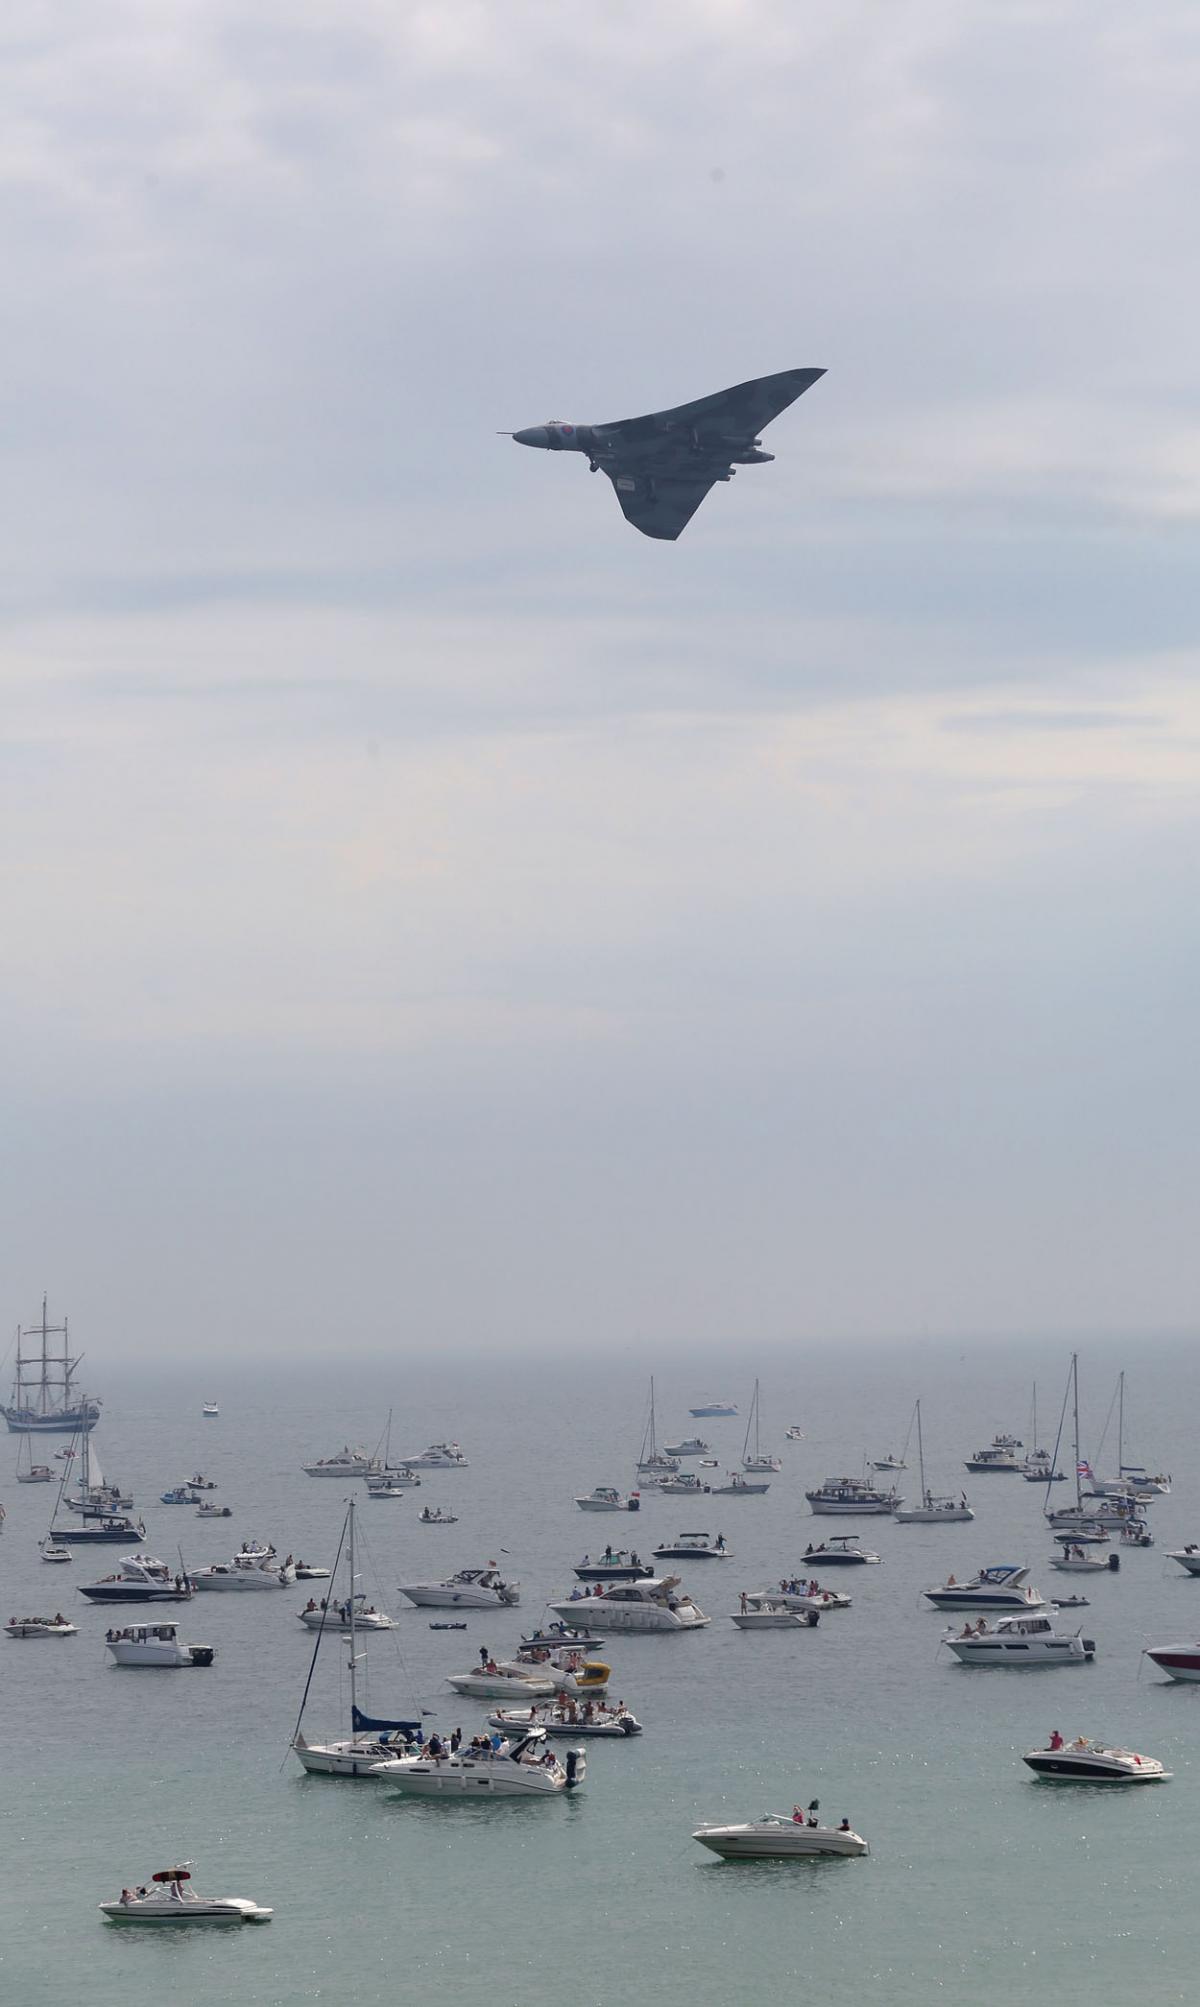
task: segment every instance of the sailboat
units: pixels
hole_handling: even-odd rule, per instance
[[[782,1467],[779,1459],[761,1452],[759,1433],[759,1420],[760,1398],[759,1380],[756,1378],[743,1449],[742,1467],[745,1472],[764,1473],[779,1472]],[[754,1441],[754,1454],[750,1456],[750,1442],[752,1432]]]
[[[39,1544],[42,1559],[46,1562],[63,1564],[73,1561],[73,1554],[62,1538],[55,1537],[54,1522],[62,1507],[63,1496],[72,1468],[71,1461],[65,1461],[63,1465],[56,1500],[50,1516],[50,1523],[46,1535]]]
[[[53,1474],[49,1465],[33,1461],[32,1450],[32,1435],[27,1432],[22,1434],[18,1449],[16,1468],[16,1481],[21,1484],[43,1483],[52,1481]]]
[[[643,1437],[639,1461],[637,1467],[638,1476],[643,1484],[653,1484],[677,1473],[680,1467],[678,1461],[658,1451],[656,1435],[655,1402],[655,1381],[651,1375],[648,1418]]]
[[[73,1382],[81,1360],[70,1355],[68,1325],[51,1326],[48,1321],[47,1299],[44,1295],[40,1324],[18,1329],[16,1341],[17,1354],[11,1404],[0,1408],[10,1432],[37,1434],[69,1434],[91,1429],[99,1418],[100,1404],[94,1399],[73,1396]],[[62,1339],[61,1351],[53,1349],[53,1339]]]
[[[1081,1458],[1079,1442],[1078,1363],[1077,1353],[1072,1353],[1069,1386],[1072,1393],[1075,1458],[1075,1506],[1056,1510],[1049,1506],[1049,1484],[1044,1517],[1056,1533],[1080,1534],[1120,1528],[1124,1537],[1134,1537],[1140,1544],[1149,1545],[1151,1540],[1137,1500],[1130,1495],[1094,1497],[1085,1503],[1081,1486],[1082,1478],[1093,1479],[1091,1465]]]
[[[67,1508],[79,1514],[81,1523],[72,1527],[50,1526],[50,1539],[57,1543],[120,1543],[135,1546],[146,1537],[144,1525],[127,1517],[122,1509],[126,1504],[117,1487],[105,1488],[88,1429],[81,1428],[77,1437],[78,1459],[64,1464],[64,1476],[75,1472],[80,1480],[78,1497],[65,1499]]]
[[[917,1399],[914,1412],[917,1436],[920,1488],[920,1505],[905,1509],[899,1502],[892,1513],[897,1522],[930,1524],[971,1521],[975,1516],[963,1493],[957,1500],[949,1496],[936,1496],[927,1488],[923,1455],[923,1441],[920,1400]]]
[[[327,1629],[342,1632],[342,1623],[336,1615],[318,1628],[311,1664],[291,1745],[303,1768],[309,1773],[357,1778],[375,1775],[375,1766],[394,1757],[420,1735],[421,1721],[377,1719],[365,1715],[357,1705],[358,1672],[367,1655],[358,1651],[358,1595],[355,1562],[355,1504],[350,1500],[342,1533],[347,1542],[349,1583],[345,1600],[349,1639],[350,1737],[319,1743],[309,1742],[302,1733],[302,1723],[320,1646]]]
[[[66,1497],[66,1508],[89,1520],[133,1509],[133,1496],[122,1491],[119,1485],[107,1483],[104,1477],[96,1444],[92,1436],[85,1433],[80,1436],[80,1454],[78,1464],[73,1466],[79,1480],[77,1495]]]
[[[1038,1446],[1037,1435],[1037,1392],[1036,1381],[1033,1385],[1030,1434],[1031,1438],[1031,1448],[1020,1468],[1026,1481],[1036,1483],[1065,1482],[1065,1474],[1054,1468],[1053,1459],[1049,1451]]]
[[[1125,1370],[1120,1370],[1114,1397],[1117,1408],[1117,1424],[1118,1476],[1114,1479],[1103,1480],[1093,1477],[1091,1495],[1095,1497],[1137,1495],[1144,1503],[1154,1496],[1170,1495],[1170,1476],[1162,1474],[1150,1476],[1142,1465],[1127,1464],[1124,1460],[1124,1408]],[[1113,1409],[1110,1403],[1109,1419]]]

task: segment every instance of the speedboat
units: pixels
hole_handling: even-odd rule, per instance
[[[1177,1562],[1190,1575],[1200,1575],[1200,1547],[1195,1543],[1187,1543],[1182,1550],[1169,1550],[1167,1557]]]
[[[118,1665],[140,1667],[161,1667],[210,1666],[214,1660],[213,1646],[187,1643],[179,1639],[177,1627],[173,1622],[152,1625],[133,1625],[120,1630],[110,1629],[106,1634],[106,1647]]]
[[[573,1570],[580,1580],[602,1581],[650,1579],[655,1571],[640,1559],[634,1551],[614,1550],[609,1547],[593,1561],[587,1554]]]
[[[289,1587],[295,1578],[295,1570],[290,1555],[285,1563],[279,1565],[272,1549],[258,1549],[236,1553],[229,1563],[212,1565],[191,1570],[190,1578],[195,1589],[206,1591],[237,1592],[254,1592]]]
[[[455,1753],[434,1738],[417,1754],[387,1760],[376,1766],[375,1774],[407,1795],[466,1797],[495,1796],[532,1797],[552,1796],[573,1790],[583,1783],[587,1763],[583,1749],[566,1751],[564,1764],[549,1749],[544,1731],[538,1727],[496,1749],[487,1738],[480,1738],[474,1747],[464,1744]]]
[[[214,1490],[218,1488],[216,1481],[207,1479],[202,1473],[197,1472],[186,1481],[188,1486],[194,1490]]]
[[[580,1652],[601,1648],[605,1642],[604,1637],[595,1633],[586,1624],[582,1628],[568,1623],[556,1622],[547,1627],[522,1636],[521,1645],[522,1650],[539,1650],[546,1649],[553,1651],[565,1649]]]
[[[60,1614],[51,1617],[31,1616],[10,1619],[3,1625],[8,1636],[15,1638],[65,1637],[76,1635],[76,1627]]]
[[[348,1479],[364,1478],[380,1469],[379,1461],[364,1448],[344,1446],[343,1450],[328,1458],[318,1460],[312,1465],[303,1467],[305,1474],[314,1477]]]
[[[732,1551],[726,1544],[723,1534],[718,1534],[714,1542],[707,1533],[681,1533],[673,1543],[663,1545],[653,1550],[656,1559],[663,1560],[696,1561],[717,1558],[732,1558]]]
[[[1176,1681],[1188,1683],[1200,1682],[1200,1643],[1186,1642],[1146,1648],[1144,1655]]]
[[[889,1453],[882,1458],[873,1460],[872,1467],[876,1472],[887,1474],[899,1472],[907,1469],[907,1465],[903,1458],[897,1456],[893,1453]]]
[[[855,1536],[833,1536],[814,1546],[810,1542],[801,1558],[805,1568],[820,1563],[826,1565],[879,1565],[881,1557],[872,1551],[864,1548]]]
[[[1057,1536],[1060,1548],[1059,1554],[1052,1558],[1049,1565],[1057,1571],[1070,1573],[1093,1574],[1118,1571],[1120,1567],[1119,1553],[1113,1552],[1106,1557],[1088,1554],[1083,1546],[1077,1544],[1069,1533]]]
[[[331,1571],[325,1567],[300,1561],[294,1564],[295,1580],[320,1580],[329,1579]]]
[[[788,1609],[798,1612],[813,1611],[822,1614],[852,1608],[852,1598],[846,1593],[823,1588],[819,1583],[802,1581],[798,1578],[786,1578],[775,1587],[747,1591],[747,1598],[768,1597],[783,1603]]]
[[[926,1599],[938,1609],[960,1609],[1037,1610],[1045,1608],[1045,1602],[1036,1589],[1027,1586],[1028,1566],[998,1565],[982,1569],[967,1582],[959,1583],[952,1574],[942,1586],[922,1592]]]
[[[1038,1777],[1058,1781],[1080,1781],[1088,1783],[1134,1783],[1168,1781],[1172,1775],[1158,1759],[1104,1744],[1081,1736],[1070,1743],[1052,1740],[1046,1748],[1028,1752],[1022,1760]]]
[[[765,1494],[769,1489],[769,1483],[757,1481],[738,1472],[730,1472],[728,1483],[723,1485],[713,1485],[711,1489],[713,1496],[731,1496],[740,1497]]]
[[[640,1506],[640,1498],[636,1492],[624,1497],[616,1488],[600,1484],[587,1496],[576,1496],[575,1503],[581,1510],[595,1512],[637,1511]]]
[[[670,1576],[597,1587],[590,1597],[576,1596],[547,1606],[565,1620],[577,1619],[579,1602],[586,1599],[587,1621],[597,1620],[606,1629],[651,1633],[688,1630],[707,1625],[710,1620],[694,1603],[689,1595],[680,1592],[678,1576]]]
[[[723,1418],[736,1417],[738,1413],[737,1405],[724,1402],[711,1402],[700,1406],[690,1408],[689,1413],[693,1419]]]
[[[312,1598],[306,1608],[297,1613],[300,1621],[309,1629],[347,1628],[350,1623],[350,1607],[348,1598],[330,1607],[324,1599],[319,1605]],[[371,1606],[365,1606],[365,1598],[360,1592],[355,1599],[354,1625],[357,1630],[377,1631],[397,1628],[395,1620]]]
[[[418,1607],[493,1609],[518,1604],[520,1584],[506,1582],[500,1577],[495,1562],[489,1562],[486,1568],[465,1569],[445,1580],[400,1586],[400,1593]]]
[[[527,1674],[512,1669],[505,1671],[491,1662],[474,1668],[463,1674],[447,1676],[447,1684],[464,1696],[485,1699],[549,1698],[555,1693],[553,1680],[538,1677],[534,1668],[530,1667]]]
[[[220,1413],[219,1406],[216,1402],[204,1402],[202,1408],[202,1416],[205,1418],[218,1418]]]
[[[682,1441],[674,1445],[664,1445],[664,1454],[671,1458],[679,1458],[695,1456],[703,1457],[709,1453],[711,1446],[697,1436]]]
[[[411,1470],[426,1468],[436,1469],[445,1468],[463,1469],[468,1467],[468,1461],[457,1443],[438,1443],[429,1445],[421,1454],[401,1459],[403,1466]]]
[[[79,1592],[90,1601],[100,1603],[182,1602],[192,1597],[191,1579],[180,1573],[173,1575],[168,1565],[150,1554],[140,1552],[120,1558],[118,1573],[91,1584],[79,1585]]]
[[[963,1665],[997,1666],[1027,1668],[1079,1664],[1091,1661],[1095,1654],[1095,1642],[1079,1633],[1056,1632],[1051,1616],[1042,1614],[1000,1616],[992,1627],[982,1617],[974,1628],[968,1623],[962,1633],[947,1633],[942,1641]]]
[[[588,1701],[581,1706],[577,1702],[560,1700],[552,1703],[535,1704],[526,1709],[519,1708],[499,1709],[487,1716],[489,1725],[509,1737],[539,1727],[549,1736],[570,1738],[576,1736],[613,1739],[640,1734],[643,1726],[624,1705],[609,1707],[600,1702]]]
[[[860,1856],[869,1853],[868,1842],[845,1823],[836,1829],[805,1822],[798,1810],[789,1817],[779,1814],[765,1814],[756,1821],[738,1824],[702,1826],[693,1832],[692,1838],[725,1860],[754,1859],[787,1859],[826,1856]]]
[[[123,1924],[225,1924],[269,1921],[274,1912],[247,1899],[235,1897],[211,1898],[201,1896],[187,1886],[191,1878],[188,1864],[157,1872],[151,1879],[154,1886],[123,1889],[119,1900],[99,1904],[99,1910],[111,1921]]]
[[[804,1493],[814,1516],[829,1516],[892,1515],[903,1501],[893,1489],[886,1492],[862,1479],[850,1477],[829,1477],[818,1487]]]
[[[743,1630],[784,1629],[815,1627],[819,1620],[816,1610],[793,1608],[787,1600],[767,1592],[745,1592],[741,1597],[739,1611],[730,1615],[733,1624]]]
[[[74,1558],[69,1548],[47,1539],[40,1543],[41,1558],[45,1563],[70,1563]]]

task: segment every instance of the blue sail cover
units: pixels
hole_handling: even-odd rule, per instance
[[[410,1738],[418,1738],[421,1732],[421,1722],[369,1717],[356,1706],[352,1707],[352,1727],[355,1734],[375,1732],[400,1731]]]

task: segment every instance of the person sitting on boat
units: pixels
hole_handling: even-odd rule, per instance
[[[793,1805],[792,1822],[803,1827],[805,1820],[804,1810],[798,1805]]]
[[[1049,1739],[1048,1748],[1052,1751],[1056,1751],[1061,1750],[1064,1746],[1064,1740],[1060,1731],[1056,1728],[1052,1733]]]
[[[843,1833],[849,1833],[851,1830],[849,1819],[844,1817],[840,1824],[838,1830]]]
[[[964,1623],[963,1631],[958,1635],[962,1638],[966,1638],[974,1635],[974,1627],[970,1620]]]
[[[317,1610],[317,1603],[311,1596],[305,1607],[305,1613],[315,1613]]]
[[[493,1657],[489,1654],[486,1661],[485,1670],[487,1674],[494,1675],[498,1673],[498,1667]]]
[[[133,1890],[129,1888],[122,1888],[120,1896],[120,1901],[123,1905],[127,1905],[133,1902],[135,1898]]]

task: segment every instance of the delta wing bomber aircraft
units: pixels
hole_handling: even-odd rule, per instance
[[[737,466],[771,462],[775,456],[763,450],[758,434],[826,372],[821,368],[798,368],[751,380],[675,408],[599,425],[576,425],[555,420],[510,434],[520,445],[585,454],[591,471],[607,473],[626,519],[645,536],[662,540],[677,539],[716,482],[731,480]]]

